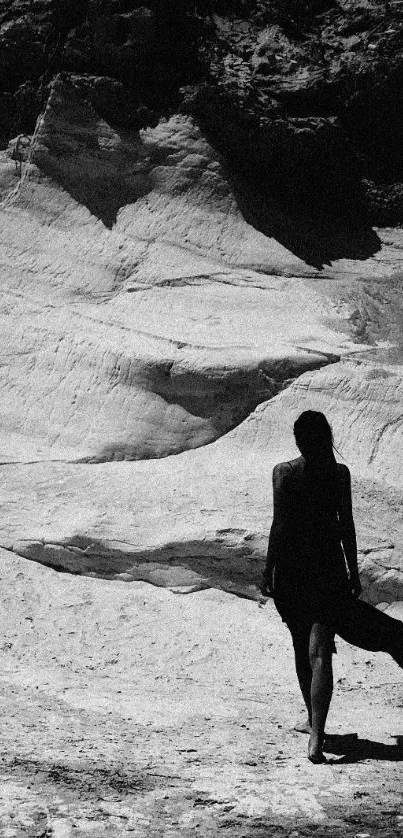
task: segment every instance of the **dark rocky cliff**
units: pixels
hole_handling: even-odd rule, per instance
[[[366,0],[266,0],[176,0],[85,0],[0,0],[1,134],[3,145],[19,133],[32,133],[37,117],[46,103],[53,80],[59,74],[72,74],[79,92],[110,124],[133,129],[156,123],[159,118],[182,110],[193,115],[216,148],[226,157],[242,209],[247,219],[262,231],[270,233],[312,264],[343,256],[362,257],[376,249],[369,225],[390,226],[403,221],[403,3]]]

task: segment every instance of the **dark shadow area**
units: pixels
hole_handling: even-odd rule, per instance
[[[334,760],[330,757],[327,761],[331,763],[344,764],[348,764],[366,760],[376,760],[398,762],[403,761],[403,735],[392,735],[397,743],[390,745],[363,738],[350,738],[335,736],[326,736],[324,751],[331,754],[341,755],[341,759]]]
[[[330,753],[340,754],[351,748],[358,740],[358,735],[355,731],[350,733],[340,734],[325,734],[324,749],[325,750]]]
[[[98,179],[93,175],[96,173],[89,174],[82,170],[80,172],[79,158],[73,163],[68,174],[60,168],[51,160],[40,160],[34,155],[34,161],[40,168],[43,173],[52,179],[70,195],[77,203],[86,207],[90,213],[103,223],[106,228],[112,229],[117,219],[118,212],[122,207],[136,202],[139,196],[139,192],[127,186],[123,179],[119,182],[119,177],[108,177],[107,171],[110,161],[101,151],[98,156],[98,163],[102,166],[105,157],[105,167],[104,176]]]
[[[160,446],[154,436],[131,442],[111,442],[94,453],[80,458],[77,462],[96,463],[125,460],[156,459],[173,455],[208,444],[228,433],[243,422],[256,408],[260,403],[268,401],[287,388],[300,374],[340,361],[339,355],[312,350],[312,354],[301,348],[301,357],[287,357],[286,351],[283,357],[259,361],[246,367],[241,362],[239,367],[193,369],[189,370],[170,361],[156,362],[148,367],[142,385],[145,392],[163,399],[163,410],[172,405],[185,411],[189,420],[188,433],[184,433],[182,426],[172,425],[176,430],[172,435],[170,443],[162,436]],[[129,387],[138,387],[139,369],[134,366],[131,378],[125,369],[118,371],[114,383]],[[192,423],[193,418],[206,420],[203,428]]]
[[[129,100],[137,101],[134,111],[119,95],[109,97],[106,110],[116,116],[120,125],[133,124],[145,118],[147,123],[174,110],[183,84],[195,83],[200,79],[201,71],[197,45],[209,24],[192,7],[190,11],[188,0],[153,0],[149,4],[130,0],[59,0],[24,0],[20,2],[1,0],[0,5],[0,144],[6,145],[11,138],[22,132],[33,133],[38,116],[46,104],[52,80],[61,72],[70,72],[97,83],[113,82],[124,86]]]
[[[252,181],[248,183],[238,176],[233,176],[232,183],[239,208],[248,223],[266,236],[273,238],[306,263],[319,270],[339,259],[347,259],[363,261],[375,255],[381,248],[382,243],[376,231],[362,220],[359,215],[352,217],[332,216],[331,212],[320,211],[320,205],[323,201],[323,195],[318,191],[318,209],[302,201],[290,203],[286,193],[294,184],[288,183],[283,196],[279,196],[276,188],[268,184],[262,190],[262,185]]]
[[[257,599],[259,594],[256,584],[256,557],[258,548],[253,537],[245,530],[235,530],[230,528],[216,531],[215,537],[210,540],[198,538],[168,542],[159,546],[141,549],[127,542],[114,542],[112,547],[107,538],[103,542],[78,533],[72,533],[70,537],[51,544],[44,543],[39,551],[37,541],[31,544],[27,541],[23,551],[14,551],[19,555],[28,560],[37,562],[58,572],[87,576],[108,580],[115,580],[120,577],[124,581],[143,581],[158,587],[182,587],[188,590],[200,590],[213,587],[248,599]],[[62,551],[55,552],[54,547],[64,547]]]
[[[238,92],[228,93],[206,83],[183,98],[183,111],[192,115],[225,162],[227,177],[234,191],[238,205],[246,221],[261,233],[276,240],[306,263],[319,270],[333,261],[344,258],[364,260],[374,255],[381,247],[380,239],[371,226],[360,158],[338,120],[316,116],[295,117],[279,113],[270,102],[267,90],[267,109],[256,102],[256,96],[245,102]]]

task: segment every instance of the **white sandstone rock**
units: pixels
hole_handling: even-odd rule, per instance
[[[238,207],[223,162],[190,119],[179,115],[139,134],[120,136],[70,89],[57,82],[19,177],[3,154],[0,263],[1,277],[0,458],[2,465],[0,544],[25,556],[71,571],[124,579],[144,579],[186,591],[215,584],[253,597],[266,548],[271,512],[271,469],[276,461],[296,455],[291,431],[294,418],[306,407],[324,410],[334,427],[336,442],[352,471],[364,582],[371,601],[392,602],[403,591],[399,494],[402,484],[402,377],[399,353],[390,347],[399,343],[402,240],[399,231],[378,231],[383,241],[379,254],[363,262],[343,259],[319,273],[246,223]]]

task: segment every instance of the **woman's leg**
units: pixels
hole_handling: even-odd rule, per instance
[[[323,760],[323,743],[325,726],[333,689],[333,678],[332,661],[333,641],[334,635],[329,626],[319,623],[314,623],[311,630],[309,645],[309,656],[312,673],[311,688],[312,728],[309,741],[308,752],[309,759],[314,762],[319,762]]]
[[[293,641],[295,657],[295,664],[297,676],[302,695],[307,709],[308,717],[307,722],[296,727],[296,729],[305,732],[310,732],[312,724],[311,697],[311,692],[312,670],[309,658],[309,633],[306,637],[295,633],[293,636]]]

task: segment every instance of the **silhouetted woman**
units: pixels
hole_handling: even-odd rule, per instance
[[[357,600],[361,592],[357,561],[357,545],[352,511],[350,474],[347,466],[337,463],[334,456],[332,431],[326,418],[321,412],[307,411],[300,415],[294,425],[295,440],[301,453],[299,458],[276,465],[273,471],[273,515],[262,594],[273,596],[276,607],[291,633],[294,647],[296,670],[300,687],[308,712],[307,730],[310,734],[307,757],[314,763],[324,762],[323,749],[324,731],[333,688],[332,654],[335,650],[334,635],[338,634],[349,642],[369,650],[388,652],[403,667],[403,623],[384,614],[368,604]]]

